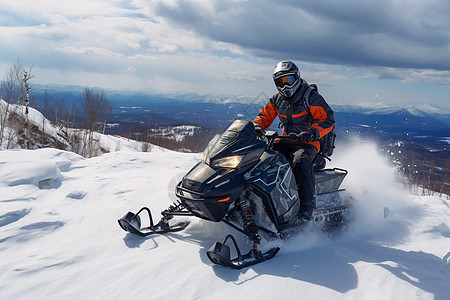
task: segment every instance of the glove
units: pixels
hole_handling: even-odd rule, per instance
[[[299,135],[298,133],[298,138],[300,142],[312,142],[316,140],[316,136],[314,132],[311,130],[305,130],[307,131],[302,131]]]
[[[261,138],[261,137],[265,136],[265,132],[264,131],[258,124],[254,123],[253,122],[256,132],[256,136],[257,138]]]

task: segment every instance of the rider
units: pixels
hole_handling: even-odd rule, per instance
[[[333,129],[335,123],[333,110],[329,106],[324,99],[316,90],[309,95],[309,109],[305,109],[302,99],[309,85],[300,75],[300,71],[292,61],[281,61],[274,67],[273,78],[278,91],[261,110],[253,122],[258,134],[263,134],[263,131],[269,127],[278,115],[283,127],[283,135],[293,135],[293,140],[281,140],[274,144],[274,149],[284,154],[291,164],[296,181],[301,203],[301,209],[299,215],[300,220],[305,222],[312,220],[312,214],[316,206],[315,195],[315,179],[313,169],[313,164],[320,147],[319,140]]]

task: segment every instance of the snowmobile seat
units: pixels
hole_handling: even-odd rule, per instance
[[[318,195],[322,194],[326,194],[335,192],[339,190],[341,184],[348,172],[346,170],[337,168],[331,169],[325,169],[314,172],[315,178],[315,182],[316,194]]]

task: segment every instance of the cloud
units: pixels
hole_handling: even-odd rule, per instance
[[[287,58],[297,61],[336,65],[446,70],[450,68],[450,21],[447,16],[450,8],[448,1],[435,1],[431,4],[422,1],[382,0],[376,2],[347,0],[338,1],[326,0],[322,1],[306,0],[301,2],[292,0],[270,1],[255,0],[241,1],[210,0],[118,1],[86,0],[61,4],[55,0],[29,1],[25,5],[19,1],[2,1],[4,15],[14,15],[17,25],[0,27],[0,39],[5,40],[28,38],[46,42],[47,49],[70,47],[78,48],[95,47],[129,56],[138,54],[161,53],[179,54],[200,51],[211,53],[215,51],[227,51],[231,54],[265,58],[274,61]]]
[[[257,82],[258,81],[264,80],[266,76],[260,75],[262,74],[257,74],[246,71],[233,71],[229,72],[225,75],[227,79],[228,78],[237,81]]]
[[[90,85],[111,88],[155,89],[165,91],[191,91],[201,93],[243,94],[253,96],[262,92],[268,95],[276,92],[271,78],[272,68],[280,59],[290,59],[297,63],[304,78],[309,82],[325,86],[324,92],[351,80],[363,77],[370,80],[391,79],[406,82],[423,82],[450,86],[450,29],[448,17],[450,5],[441,0],[426,3],[418,0],[343,1],[249,0],[93,0],[67,1],[49,0],[35,1],[31,0],[15,1],[0,0],[0,65],[9,64],[19,58],[26,65],[31,65],[40,72],[39,80],[51,83]]]
[[[186,28],[212,40],[239,45],[248,54],[276,59],[288,56],[298,60],[344,65],[365,66],[381,66],[407,68],[418,68],[443,70],[450,69],[450,20],[448,16],[450,4],[444,0],[430,2],[401,0],[355,1],[346,0],[340,1],[327,0],[323,1],[310,0],[300,1],[289,0],[275,1],[252,0],[237,2],[215,0],[205,1],[171,1],[169,5],[165,1],[139,2],[149,8],[159,17],[175,26]]]
[[[450,71],[445,71],[428,69],[422,70],[405,69],[385,68],[373,68],[368,72],[366,72],[364,76],[361,76],[361,78],[388,79],[398,80],[404,82],[418,82],[437,85],[450,86]]]
[[[92,56],[97,56],[110,58],[114,58],[123,57],[121,54],[101,48],[91,47],[84,47],[80,48],[70,47],[67,47],[63,48],[58,48],[54,50],[59,51],[65,53],[74,54],[78,54]]]

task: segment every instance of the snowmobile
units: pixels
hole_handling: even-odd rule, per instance
[[[182,179],[174,189],[178,200],[161,212],[162,217],[157,224],[154,223],[150,209],[145,206],[136,213],[129,212],[118,220],[120,227],[129,233],[145,236],[181,231],[188,226],[189,221],[172,224],[168,222],[176,216],[194,216],[205,220],[224,223],[246,236],[252,245],[248,253],[242,254],[235,237],[229,233],[222,242],[216,242],[206,253],[212,263],[236,269],[244,268],[273,258],[281,248],[275,247],[263,252],[259,249],[262,241],[261,236],[281,238],[305,224],[298,217],[301,205],[294,176],[289,161],[272,147],[276,139],[292,138],[291,136],[279,135],[275,132],[268,132],[262,137],[258,137],[252,122],[244,120],[235,120],[222,135],[218,135],[210,141],[204,152],[204,159],[196,164]],[[345,169],[325,169],[321,167],[315,167],[316,193],[316,209],[313,215],[313,221],[328,228],[338,226],[347,219],[350,201],[340,186],[347,173]],[[142,227],[140,214],[148,214],[146,220],[150,223],[148,227]],[[236,257],[231,258],[232,248]]]

